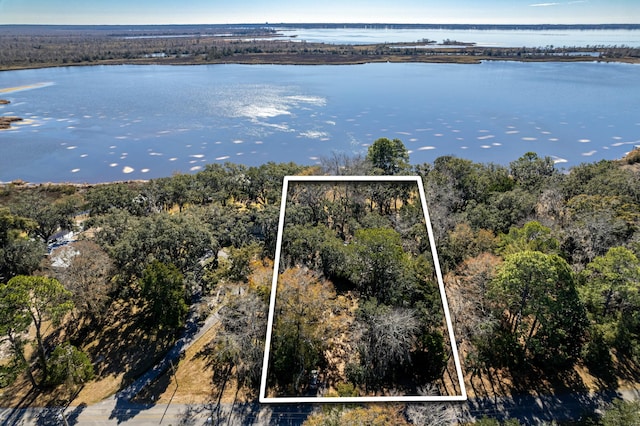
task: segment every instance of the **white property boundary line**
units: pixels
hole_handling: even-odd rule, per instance
[[[436,249],[434,236],[428,212],[422,179],[418,176],[285,176],[283,186],[278,229],[270,302],[259,398],[260,403],[326,403],[391,402],[466,401],[467,397],[456,341],[454,335],[445,289]],[[430,244],[437,279],[457,375],[458,380],[461,391],[461,395],[417,396],[324,397],[266,397],[267,376],[275,306],[278,275],[284,225],[285,211],[289,182],[415,182],[418,187]]]

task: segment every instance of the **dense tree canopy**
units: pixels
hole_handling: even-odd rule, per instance
[[[203,356],[249,395],[256,394],[271,270],[258,285],[253,271],[258,264],[267,271],[274,257],[283,177],[292,174],[418,174],[423,180],[456,333],[471,382],[484,388],[499,376],[507,388],[525,376],[531,386],[553,383],[552,377],[575,378],[575,363],[608,384],[636,375],[640,361],[640,261],[640,170],[634,161],[586,163],[560,174],[551,160],[529,152],[506,167],[447,156],[412,167],[402,141],[383,138],[373,142],[365,158],[335,155],[316,167],[271,163],[256,167],[231,164],[208,165],[203,171],[140,182],[82,186],[3,186],[0,192],[0,334],[9,351],[1,372],[23,370],[34,385],[84,382],[88,355],[98,377],[113,373],[98,358],[91,344],[104,338],[103,329],[120,319],[116,314],[131,315],[132,327],[168,332],[167,346],[183,325],[191,302],[195,313],[219,309],[220,326]],[[442,392],[451,358],[429,239],[415,189],[378,183],[333,183],[322,186],[305,182],[290,186],[280,264],[286,288],[280,288],[272,346],[275,361],[270,381],[275,393],[298,395],[310,392],[310,371],[318,368],[327,392],[349,393],[418,391],[417,385],[433,381]],[[74,228],[80,241],[50,243],[53,236]],[[110,349],[124,342],[110,342]]]

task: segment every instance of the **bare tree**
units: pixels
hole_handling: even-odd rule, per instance
[[[410,422],[417,425],[440,426],[446,426],[459,423],[458,415],[452,404],[443,402],[435,403],[412,404],[407,404],[405,411],[406,415]],[[428,385],[419,389],[420,395],[427,396],[437,395],[437,388],[432,385]]]
[[[221,386],[220,396],[233,372],[239,387],[256,388],[260,380],[262,359],[264,347],[264,335],[266,331],[266,305],[255,292],[248,292],[231,300],[220,312],[222,327],[209,348],[215,364],[221,367],[217,373],[215,380]]]
[[[113,269],[113,264],[107,253],[96,244],[90,241],[79,241],[61,249],[54,259],[54,266],[55,273],[66,289],[71,291],[76,310],[79,316],[87,319],[94,324],[98,324],[102,321],[111,301],[110,293],[113,289],[112,277]]]
[[[379,305],[374,301],[369,301],[364,304],[359,321],[362,328],[359,347],[360,361],[365,370],[365,379],[367,386],[374,384],[387,377],[397,368],[410,361],[410,351],[414,347],[420,326],[413,310],[404,308],[393,308],[383,305]]]

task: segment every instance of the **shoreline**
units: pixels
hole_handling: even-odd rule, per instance
[[[50,181],[46,182],[29,182],[18,178],[11,181],[0,182],[0,190],[4,188],[11,187],[18,189],[30,189],[44,187],[73,187],[79,189],[85,189],[99,186],[114,185],[116,184],[131,185],[145,184],[159,178],[145,179],[136,179],[107,181],[103,181],[94,183],[86,182],[78,182],[60,181],[54,182]],[[640,147],[634,147],[626,156],[616,159],[607,161],[617,162],[624,166],[625,163],[630,165],[629,159],[636,157],[640,158]]]
[[[586,62],[640,64],[640,57],[625,57],[619,58],[584,56],[578,56],[500,57],[484,55],[472,56],[452,53],[436,54],[426,54],[420,55],[382,55],[374,57],[369,57],[357,55],[315,55],[303,56],[292,54],[237,55],[236,57],[217,60],[199,60],[192,58],[150,58],[128,59],[114,59],[77,63],[49,63],[12,66],[0,66],[0,72],[53,68],[74,67],[136,65],[165,65],[169,66],[226,65],[234,64],[241,65],[298,65],[302,66],[341,65],[361,65],[375,63],[425,63],[448,64],[475,65],[490,61],[502,61],[528,63],[555,62],[561,63],[572,62]]]

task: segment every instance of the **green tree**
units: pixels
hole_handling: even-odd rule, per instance
[[[526,250],[506,256],[503,264],[499,266],[495,278],[491,281],[490,295],[503,315],[503,328],[513,339],[522,354],[514,354],[516,358],[521,355],[526,359],[537,361],[548,367],[555,367],[574,362],[580,351],[587,324],[586,313],[575,288],[573,273],[567,263],[557,255]]]
[[[598,257],[588,264],[581,274],[585,284],[581,287],[581,294],[589,311],[600,318],[621,314],[623,310],[631,310],[635,309],[634,303],[640,302],[638,295],[640,276],[640,261],[632,251],[623,247],[613,247],[603,256]]]
[[[282,195],[282,188],[284,176],[298,174],[303,168],[293,163],[278,163],[270,162],[257,167],[251,167],[246,171],[247,188],[249,200],[261,205],[268,204],[273,204],[278,203]]]
[[[535,220],[527,223],[522,227],[512,227],[507,234],[501,235],[499,239],[500,253],[505,254],[509,254],[526,250],[542,252],[548,254],[559,254],[560,243],[553,235],[551,229],[544,226]]]
[[[458,158],[454,156],[442,156],[435,159],[433,164],[433,168],[429,173],[430,179],[440,182],[449,182],[454,189],[463,200],[474,200],[478,191],[477,174],[477,165],[470,160]]]
[[[79,201],[78,196],[67,196],[53,201],[48,199],[45,193],[37,192],[32,193],[27,193],[23,195],[17,208],[17,213],[22,216],[33,220],[35,226],[31,228],[32,233],[47,243],[58,230],[73,230],[74,226],[73,219],[73,215],[78,211]]]
[[[543,158],[539,157],[535,152],[527,152],[520,158],[510,163],[510,168],[511,174],[516,184],[522,187],[526,190],[540,190],[543,185],[550,180],[550,178],[557,174],[552,158],[547,156]]]
[[[400,298],[406,297],[407,289],[412,285],[409,275],[410,269],[407,263],[407,256],[402,247],[401,237],[395,230],[388,228],[375,228],[356,230],[353,242],[347,246],[347,263],[345,267],[346,276],[361,291],[361,296],[365,298],[374,297],[384,304],[390,304]]]
[[[183,276],[177,268],[171,264],[167,265],[158,261],[154,261],[146,267],[140,280],[141,294],[146,303],[151,323],[159,329],[166,329],[170,331],[174,331],[184,324],[188,310],[188,308],[185,298],[186,291]]]
[[[379,138],[368,148],[367,159],[375,168],[380,170],[381,174],[390,175],[400,174],[408,169],[409,154],[401,140],[397,139],[390,140],[387,138]]]
[[[106,242],[109,252],[114,260],[117,267],[125,280],[140,277],[145,266],[154,261],[158,261],[167,264],[172,263],[184,274],[194,273],[201,268],[199,260],[206,256],[217,256],[218,244],[213,235],[209,226],[197,215],[189,211],[181,214],[173,215],[162,213],[140,218],[128,217],[121,221],[116,221],[102,229],[99,238]],[[110,237],[113,242],[110,248],[108,244]],[[122,222],[121,228],[116,227]]]
[[[93,366],[87,354],[72,345],[66,343],[57,346],[52,353],[49,360],[50,369],[49,373],[48,382],[53,385],[65,384],[69,387],[85,383],[94,378],[94,371]]]
[[[626,401],[621,399],[617,399],[606,408],[602,416],[601,421],[603,426],[636,426],[639,424],[640,414],[640,401]]]
[[[24,347],[27,342],[26,335],[29,328],[32,323],[32,319],[26,308],[29,295],[26,288],[0,283],[0,334],[3,344],[5,341],[9,342],[14,360],[15,367],[27,367],[28,378],[35,388],[37,383],[34,377],[30,366],[24,352]]]
[[[12,214],[8,208],[0,208],[0,282],[5,282],[16,275],[28,275],[35,271],[45,253],[45,247],[42,242],[29,239],[26,234],[32,230],[35,226],[35,222],[29,219],[18,216]]]
[[[640,201],[640,184],[637,178],[637,173],[631,169],[622,167],[617,161],[606,160],[602,160],[598,162],[581,164],[572,168],[570,172],[564,180],[562,188],[566,198],[569,199],[579,195],[600,196],[613,196],[622,197],[628,200],[632,200],[636,202]]]
[[[145,187],[141,184],[135,183],[110,183],[112,184],[98,185],[88,189],[85,195],[86,205],[92,216],[96,216],[110,212],[114,210],[124,210],[133,215],[141,216],[148,213],[150,205],[146,204],[142,193]]]
[[[637,356],[640,349],[638,342],[640,335],[637,330],[640,326],[640,319],[637,314],[640,304],[640,261],[633,252],[623,247],[613,247],[603,256],[596,257],[580,274],[582,284],[579,288],[580,294],[588,310],[596,328],[595,334],[602,336],[607,345],[616,347],[623,354],[633,354]]]
[[[16,276],[9,281],[3,290],[14,293],[12,303],[17,315],[13,319],[13,324],[23,324],[23,315],[27,315],[30,319],[30,324],[35,325],[36,341],[36,352],[44,381],[48,376],[48,366],[46,350],[44,343],[44,325],[48,320],[54,325],[58,325],[65,314],[69,312],[73,307],[71,300],[71,293],[66,290],[58,280],[51,278],[39,276]]]
[[[176,204],[181,213],[187,203],[198,201],[197,181],[193,175],[187,174],[176,174],[170,177],[158,179],[157,182],[161,194],[161,198],[166,210],[170,210]]]

